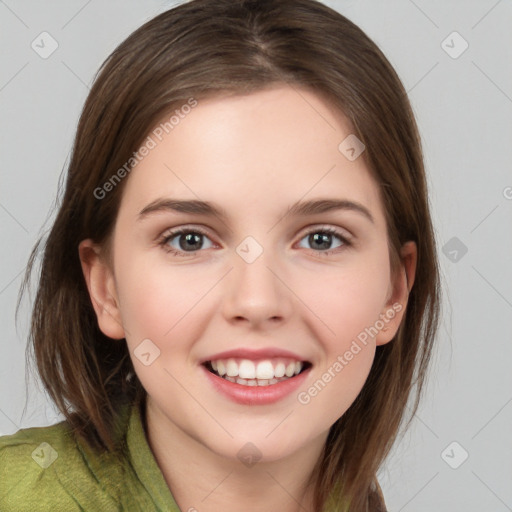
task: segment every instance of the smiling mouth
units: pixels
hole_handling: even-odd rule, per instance
[[[293,378],[309,369],[313,365],[307,361],[277,360],[279,361],[264,360],[257,362],[247,360],[243,360],[227,359],[229,360],[207,361],[202,365],[209,371],[218,377],[243,386],[271,386]]]

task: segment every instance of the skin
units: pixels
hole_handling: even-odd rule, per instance
[[[113,339],[126,339],[137,375],[148,393],[147,415],[148,443],[181,510],[222,511],[232,510],[290,512],[311,508],[311,490],[304,487],[325,442],[330,427],[352,404],[368,376],[377,346],[390,342],[400,325],[414,277],[417,255],[413,241],[401,248],[402,268],[394,278],[391,273],[385,218],[377,184],[371,176],[362,156],[350,162],[337,147],[352,131],[346,118],[314,92],[281,85],[244,96],[205,98],[129,173],[113,234],[111,266],[93,240],[84,240],[78,247],[84,273],[101,330]],[[299,404],[296,391],[274,405],[238,405],[211,388],[198,363],[206,357],[234,348],[247,347],[289,349],[314,364],[301,391],[307,391],[367,327],[371,326],[395,304],[403,307],[367,344],[308,404]],[[205,200],[225,209],[227,218],[159,210],[138,220],[139,212],[154,200],[168,198]],[[355,210],[338,210],[302,217],[284,216],[293,202],[319,198],[347,199],[361,204],[370,211],[373,222]],[[166,243],[183,253],[179,256],[169,253],[157,241],[173,227],[202,228],[208,233],[188,252],[183,251],[186,241],[179,234]],[[345,246],[335,234],[325,250],[308,237],[309,228],[335,228],[352,243]],[[247,263],[235,250],[247,236],[252,236],[264,251],[253,263]],[[133,353],[143,339],[151,339],[161,354],[147,367]],[[249,441],[263,454],[261,460],[250,468],[241,463],[236,453]]]

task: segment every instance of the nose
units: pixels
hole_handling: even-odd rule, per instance
[[[270,250],[264,250],[262,254],[254,261],[250,263],[246,261],[235,252],[233,256],[233,269],[226,278],[227,282],[222,309],[224,317],[229,323],[236,324],[245,323],[254,328],[264,328],[284,323],[291,316],[293,305],[293,293],[290,286],[290,278]]]

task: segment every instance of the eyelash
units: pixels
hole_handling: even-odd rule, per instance
[[[199,234],[209,238],[209,234],[200,228],[190,228],[184,227],[164,233],[158,241],[158,245],[162,247],[167,252],[176,256],[182,256],[184,257],[193,255],[201,250],[191,252],[179,251],[170,247],[167,243],[178,235],[185,234]],[[334,235],[342,242],[343,245],[333,250],[320,251],[310,250],[323,256],[328,256],[342,247],[349,247],[353,244],[339,231],[330,227],[323,228],[314,228],[305,233],[300,240],[311,234],[318,233]]]

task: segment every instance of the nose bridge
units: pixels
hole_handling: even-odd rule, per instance
[[[230,273],[228,290],[224,300],[224,314],[228,320],[244,318],[252,323],[260,323],[268,320],[283,319],[289,316],[291,309],[290,292],[279,277],[282,267],[276,248],[265,247],[252,236],[248,236],[237,246],[233,255],[233,269]],[[272,237],[265,238],[269,244]]]

